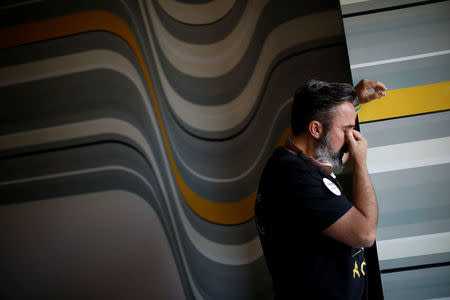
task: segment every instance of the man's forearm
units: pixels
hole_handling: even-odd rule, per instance
[[[361,213],[366,219],[366,223],[367,227],[365,229],[367,233],[371,238],[375,239],[377,222],[378,222],[378,206],[374,189],[368,171],[367,166],[365,162],[361,163],[355,162],[354,166],[353,177],[353,204]]]

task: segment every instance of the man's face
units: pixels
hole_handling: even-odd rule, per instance
[[[321,137],[317,140],[316,153],[317,158],[328,161],[332,164],[335,172],[339,172],[343,165],[342,158],[345,152],[347,152],[347,147],[345,137],[345,132],[354,128],[355,125],[356,113],[351,102],[344,102],[336,107],[331,120],[331,125],[329,129],[321,135]]]

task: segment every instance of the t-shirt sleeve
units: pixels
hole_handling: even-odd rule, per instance
[[[296,168],[291,174],[293,193],[295,206],[306,225],[310,225],[312,229],[316,229],[321,232],[338,220],[341,217],[352,207],[352,203],[340,191],[340,196],[335,194],[337,188],[338,194],[340,190],[332,181],[328,179],[328,188],[318,172],[307,172]]]

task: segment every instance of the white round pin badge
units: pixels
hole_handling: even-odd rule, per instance
[[[327,178],[323,178],[323,181],[326,187],[334,194],[338,196],[342,195],[340,190],[332,181]]]

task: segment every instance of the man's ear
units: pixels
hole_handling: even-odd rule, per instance
[[[314,121],[311,121],[308,128],[310,133],[314,138],[318,139],[321,137],[323,129],[323,125],[318,121],[316,120],[312,120]]]

